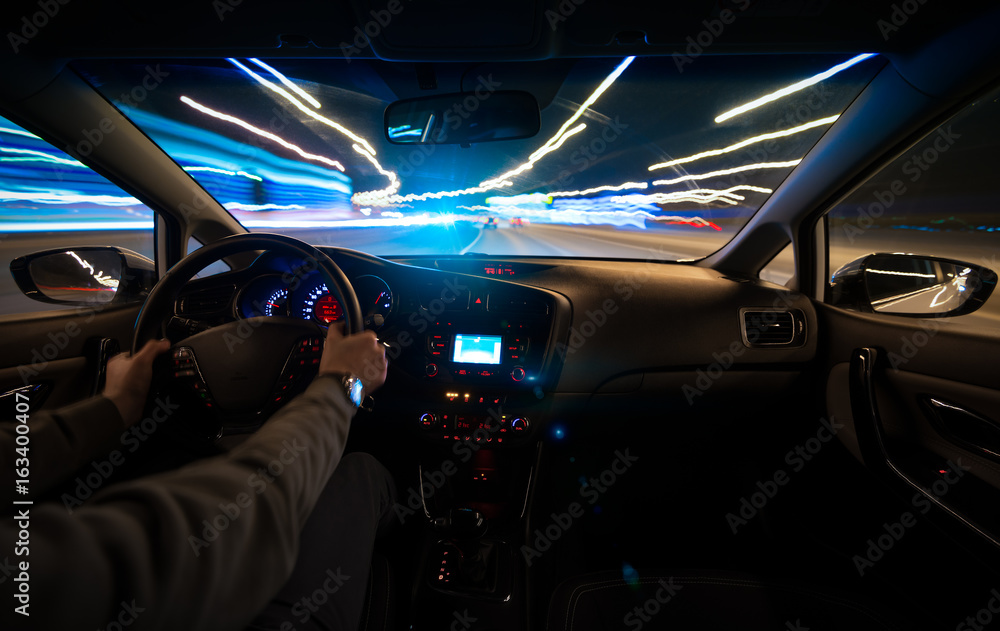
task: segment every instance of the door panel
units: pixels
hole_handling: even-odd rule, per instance
[[[47,384],[51,386],[41,408],[54,408],[93,395],[97,380],[99,340],[103,338],[116,339],[122,349],[128,349],[131,343],[132,326],[139,310],[139,304],[99,310],[86,309],[31,314],[27,316],[8,316],[0,320],[0,336],[4,341],[4,351],[0,358],[0,394],[31,384]],[[14,409],[11,405],[2,415],[12,414]]]
[[[941,322],[854,313],[819,304],[816,309],[826,335],[827,389],[827,411],[849,427],[837,435],[877,477],[908,497],[920,493],[913,505],[937,506],[968,530],[995,546],[1000,546],[1000,514],[994,509],[1000,502],[1000,459],[989,453],[997,449],[991,429],[994,424],[1000,437],[1000,373],[994,361],[1000,351],[1000,335],[992,331],[975,334],[966,327],[953,327],[944,318]],[[857,349],[875,349],[870,379],[875,417],[868,413],[866,395],[855,381],[851,360]],[[979,420],[962,418],[956,408],[974,412]],[[931,399],[947,405],[951,409],[932,406]]]

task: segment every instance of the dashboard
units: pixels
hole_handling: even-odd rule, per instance
[[[489,257],[419,257],[389,260],[347,249],[323,247],[352,283],[362,308],[364,324],[386,344],[390,376],[377,394],[376,418],[394,433],[400,424],[425,441],[455,441],[498,426],[529,439],[553,420],[602,411],[618,417],[627,409],[648,410],[650,405],[689,407],[690,386],[721,358],[732,357],[732,378],[711,388],[740,397],[790,383],[816,354],[815,336],[802,333],[790,344],[758,347],[741,343],[746,309],[795,312],[804,332],[816,330],[816,314],[808,298],[784,288],[687,265],[638,265],[634,262],[520,259],[497,260]],[[323,328],[342,320],[344,311],[317,271],[300,261],[266,252],[244,268],[190,281],[175,303],[176,318],[194,330],[240,320],[282,317],[310,321]]]

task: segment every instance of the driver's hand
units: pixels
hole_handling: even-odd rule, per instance
[[[152,365],[155,358],[170,349],[170,341],[164,340],[148,341],[133,357],[123,352],[109,359],[106,369],[106,380],[103,395],[114,403],[120,412],[126,428],[131,426],[140,420],[147,396],[152,376]]]
[[[345,337],[336,326],[330,326],[328,332],[319,368],[319,375],[333,373],[352,374],[360,378],[367,394],[373,392],[385,382],[387,369],[387,361],[385,355],[385,346],[378,341],[374,332],[366,331]]]

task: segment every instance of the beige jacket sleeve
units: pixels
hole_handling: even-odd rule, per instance
[[[301,528],[343,453],[353,409],[336,377],[318,377],[307,390],[268,421],[263,428],[230,453],[194,463],[181,469],[120,484],[105,489],[72,514],[56,502],[30,507],[30,556],[10,558],[29,562],[31,604],[30,619],[14,613],[11,594],[0,611],[0,628],[81,629],[108,628],[110,622],[137,631],[148,629],[243,629],[288,579],[297,555]],[[0,542],[10,551],[19,529],[14,520],[5,517],[0,527]]]

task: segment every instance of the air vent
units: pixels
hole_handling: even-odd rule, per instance
[[[785,310],[741,309],[741,327],[744,343],[749,347],[783,346],[794,345],[797,341],[800,345],[804,330],[804,321],[800,312],[796,310]]]
[[[184,315],[199,315],[215,313],[224,310],[230,304],[235,288],[234,284],[220,287],[214,287],[193,292],[178,298],[176,313]]]

